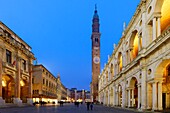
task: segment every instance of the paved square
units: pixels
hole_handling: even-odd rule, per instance
[[[119,108],[107,107],[99,105],[94,105],[94,109],[88,111],[86,107],[86,104],[80,105],[78,106],[80,107],[78,107],[73,104],[67,104],[62,107],[58,106],[39,106],[25,107],[21,107],[5,108],[0,108],[0,113],[138,113],[140,112],[129,110],[127,110]],[[147,112],[150,113],[152,112]],[[166,113],[168,113],[167,111]]]

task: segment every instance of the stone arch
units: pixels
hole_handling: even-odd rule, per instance
[[[170,59],[164,59],[166,60],[161,60],[156,64],[154,70],[155,68],[154,73],[154,77],[163,77],[164,75],[165,67],[167,67],[170,63]]]
[[[29,84],[27,80],[26,79],[22,79],[20,80],[20,84],[21,88],[20,86],[21,89],[20,96],[23,103],[27,103],[27,98],[29,97],[28,93],[29,95],[29,90],[28,92],[29,88]]]
[[[164,108],[162,109],[169,108],[170,108],[170,103],[169,105],[170,97],[170,75],[169,77],[167,72],[169,68],[170,64],[170,59],[163,59],[165,60],[161,60],[156,64],[154,70],[155,68],[154,73],[154,78],[159,80],[158,83],[159,85],[155,87],[158,87],[158,89],[162,89],[161,92],[160,91],[158,95],[160,96],[161,94],[162,103],[157,103],[162,105],[161,106]]]
[[[169,8],[170,4],[170,1],[168,0],[155,0],[155,7],[154,12],[159,13],[161,12],[161,31],[163,31],[167,29],[170,25],[170,12],[169,14],[170,10],[170,6]]]
[[[2,74],[2,97],[5,101],[7,103],[13,103],[13,99],[15,95],[15,81],[13,77],[14,76],[12,76],[8,74],[4,74],[3,76]]]
[[[118,101],[117,102],[119,103],[117,103],[119,107],[120,106],[122,105],[122,85],[120,84],[118,84],[117,89],[118,95],[118,99],[117,97]]]
[[[132,103],[132,107],[136,107],[137,109],[138,105],[138,81],[136,77],[132,77],[130,80],[130,85],[129,83],[131,90],[132,88],[131,96],[132,100],[131,105]]]

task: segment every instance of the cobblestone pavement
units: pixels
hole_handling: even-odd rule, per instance
[[[117,108],[107,107],[99,105],[94,105],[94,109],[88,111],[85,104],[81,105],[78,107],[74,106],[74,104],[67,104],[62,107],[58,106],[39,106],[25,107],[21,107],[5,108],[0,108],[0,113],[140,113],[137,111],[133,110],[129,110]]]

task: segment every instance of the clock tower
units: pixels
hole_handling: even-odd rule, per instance
[[[98,79],[100,72],[100,34],[101,36],[99,29],[100,24],[99,23],[99,17],[97,12],[97,8],[95,5],[94,17],[93,15],[92,24],[92,33],[91,37],[92,43],[92,76],[91,89],[92,99],[95,103],[96,100],[98,100]]]

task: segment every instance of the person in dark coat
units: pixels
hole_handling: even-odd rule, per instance
[[[87,102],[87,110],[89,110],[90,104],[90,102]]]
[[[90,107],[92,111],[93,109],[93,102],[91,102]]]

